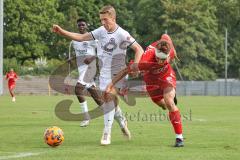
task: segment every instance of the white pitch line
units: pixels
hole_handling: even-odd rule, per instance
[[[208,120],[204,119],[193,119],[193,121],[206,122]]]
[[[0,160],[4,160],[18,158],[27,157],[31,156],[35,156],[40,154],[42,153],[38,153],[26,152],[21,152],[14,155],[2,156],[0,156]]]

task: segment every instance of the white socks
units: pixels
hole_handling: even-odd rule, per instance
[[[183,135],[181,134],[176,134],[176,138],[183,139]]]
[[[88,112],[87,101],[82,102],[84,103],[80,103],[80,107],[82,111],[82,113]]]
[[[120,107],[118,106],[117,105],[116,111],[114,117],[116,121],[117,121],[120,127],[120,128],[124,128],[125,126],[125,121],[126,119],[123,115]]]
[[[111,130],[114,119],[115,109],[114,102],[112,101],[108,102],[103,104],[104,118],[104,133],[106,133],[111,134]]]
[[[82,102],[84,103],[80,103],[80,107],[82,111],[82,113],[86,113],[84,116],[84,120],[89,120],[90,118],[88,112],[87,114],[88,110],[87,101]]]

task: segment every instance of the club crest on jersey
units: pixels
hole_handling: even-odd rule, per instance
[[[113,49],[114,51],[117,47],[117,45],[114,38],[111,38],[108,43],[106,43],[103,47],[103,49],[107,52],[113,52]]]

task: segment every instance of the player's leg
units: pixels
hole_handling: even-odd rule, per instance
[[[146,83],[146,89],[153,102],[163,109],[164,110],[166,110],[167,106],[166,108],[166,104],[163,98],[163,92],[160,88],[160,87],[157,83],[155,84]]]
[[[98,90],[97,89],[95,85],[90,86],[92,87],[87,88],[87,89],[91,96],[98,105],[98,106],[102,106],[104,102],[104,101],[101,95],[101,92]]]
[[[166,87],[163,92],[163,95],[166,106],[169,111],[169,116],[170,120],[175,132],[176,136],[176,140],[175,147],[183,147],[184,144],[183,143],[182,126],[181,117],[180,112],[174,101],[175,95],[175,89],[176,88],[168,86],[170,87]]]
[[[109,145],[111,142],[111,131],[114,119],[115,111],[115,107],[114,102],[112,96],[113,95],[108,94],[107,97],[111,97],[107,100],[109,101],[105,101],[102,106],[104,114],[104,125],[103,134],[101,140],[101,145]],[[99,87],[102,92],[105,91],[105,90],[107,86],[111,81],[111,79],[101,78],[100,76],[99,83]]]
[[[103,134],[101,140],[101,145],[109,145],[111,142],[111,131],[114,119],[115,111],[115,107],[113,99],[108,99],[108,101],[105,101],[102,106],[104,114],[104,125]],[[108,95],[109,98],[112,95]]]
[[[163,98],[161,100],[155,101],[153,102],[156,104],[164,110],[166,110],[167,107],[165,102]]]
[[[14,93],[15,84],[13,83],[9,83],[8,86],[9,92],[12,98],[12,101],[15,102],[16,100]]]
[[[167,108],[166,104],[163,98],[164,97],[160,98],[156,99],[158,100],[155,99],[152,101],[164,110],[168,109]],[[174,101],[175,105],[177,105],[177,98],[175,94]]]
[[[83,127],[87,126],[88,124],[89,126],[89,122],[90,118],[88,113],[88,109],[87,102],[84,97],[84,92],[85,86],[82,84],[78,82],[77,83],[75,87],[75,93],[77,97],[80,104],[80,107],[82,111],[82,113],[85,113],[84,117],[85,116],[83,121],[81,123],[80,121],[80,126]]]
[[[114,118],[118,123],[124,136],[129,140],[131,139],[131,134],[128,128],[127,121],[127,120],[123,114],[123,113],[119,105],[119,101],[116,95],[114,98],[115,109],[115,113]],[[119,90],[118,88],[116,92],[119,92]]]

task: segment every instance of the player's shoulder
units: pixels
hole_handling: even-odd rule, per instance
[[[105,26],[101,26],[92,31],[90,32],[107,32],[107,30],[103,27]]]
[[[118,29],[117,27],[116,31],[121,34],[126,34],[124,35],[129,34],[129,32],[121,27],[122,26],[118,26]]]
[[[74,45],[78,45],[82,43],[79,41],[72,40],[72,42],[70,42]]]
[[[155,41],[154,43],[153,43],[148,46],[147,47],[145,51],[146,53],[147,51],[151,52],[155,51],[156,43]]]
[[[155,47],[151,47],[151,48],[146,49],[143,55],[143,58],[146,58],[149,57],[147,58],[154,57],[155,53]]]

